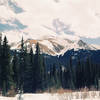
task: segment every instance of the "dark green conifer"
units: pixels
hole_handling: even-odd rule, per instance
[[[13,84],[12,79],[12,73],[11,62],[10,64],[11,60],[10,51],[10,45],[9,47],[8,42],[6,36],[4,38],[2,50],[2,91],[4,92],[2,92],[4,96],[5,96],[8,91]]]

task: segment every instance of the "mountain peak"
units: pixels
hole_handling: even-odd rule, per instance
[[[82,47],[88,45],[86,43],[81,40],[79,40],[78,43],[79,46]]]

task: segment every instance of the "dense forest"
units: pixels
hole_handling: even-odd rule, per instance
[[[74,90],[78,90],[81,88],[87,87],[89,89],[92,87],[94,87],[94,89],[99,89],[100,85],[99,81],[100,77],[100,64],[98,64],[92,63],[91,58],[92,57],[88,56],[86,61],[82,60],[78,57],[77,64],[75,67],[72,62],[72,57],[70,57],[70,59],[69,64],[66,64],[66,66],[62,66],[61,64],[57,64],[60,62],[52,63],[49,69],[48,71],[48,69],[45,63],[46,63],[44,58],[43,54],[40,53],[39,43],[37,43],[36,48],[35,54],[34,55],[33,50],[31,47],[30,52],[27,52],[27,46],[24,45],[24,41],[22,37],[21,43],[21,47],[20,50],[14,50],[12,54],[12,49],[11,51],[10,46],[6,37],[6,35],[3,40],[0,41],[0,91],[2,91],[2,95],[5,96],[7,95],[8,91],[12,89],[13,88],[16,92],[16,94],[18,90],[22,91],[25,93],[34,93],[41,92],[49,90],[49,92],[51,88],[54,89],[58,89],[60,88]]]

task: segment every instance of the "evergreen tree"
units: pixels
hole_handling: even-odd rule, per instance
[[[28,64],[25,71],[25,77],[24,88],[24,92],[27,93],[33,93],[34,91],[34,87],[33,89],[34,85],[34,57],[32,48],[31,47],[30,52],[28,55],[28,59],[27,60]]]
[[[70,72],[68,68],[66,68],[63,73],[63,88],[66,89],[70,89],[70,81],[69,80],[70,76]]]
[[[37,90],[43,90],[43,85],[44,71],[44,67],[46,66],[43,66],[43,57],[40,53],[39,43],[37,43],[36,47],[36,51],[34,59],[34,81],[35,87],[34,88],[35,92]]]
[[[81,63],[79,57],[78,59],[76,69],[76,86],[77,88],[81,88],[81,84],[82,82],[81,81],[83,77],[81,77],[81,73],[82,75],[81,70]]]
[[[55,63],[53,67],[55,68],[54,78],[55,82],[55,88],[57,89],[61,87],[61,83],[59,70],[57,67],[59,66],[56,67]]]
[[[45,62],[45,60],[44,56],[42,56],[42,60],[43,72],[42,71],[43,76],[42,81],[42,86],[43,90],[47,90],[46,89],[48,85],[47,86],[48,79],[47,74],[47,70]]]
[[[52,85],[56,90],[57,81],[57,77],[56,68],[55,64],[53,64],[52,73],[52,78],[51,76],[52,81],[51,79],[52,83]]]
[[[75,81],[74,77],[75,73],[73,69],[72,58],[72,57],[71,55],[69,62],[69,73],[70,71],[69,75],[70,79],[69,77],[70,84],[69,82],[70,88],[71,89],[75,89]]]
[[[89,89],[91,85],[91,67],[90,58],[89,56],[86,60],[86,66],[84,67],[86,67],[85,71],[86,71],[85,75],[87,76],[85,76],[86,80],[86,85]]]
[[[55,65],[54,63],[50,69],[50,85],[51,83],[50,87],[52,88],[53,87],[55,89],[57,89],[61,87],[63,83],[63,72],[61,67],[61,69],[56,67],[56,63]],[[61,81],[62,79],[62,83],[61,85]]]
[[[27,63],[26,57],[27,55],[27,49],[25,49],[24,45],[24,41],[22,36],[21,45],[21,47],[19,57],[19,88],[22,92],[23,90],[24,81],[25,75],[25,69],[27,65],[26,63]]]
[[[62,67],[61,64],[59,69],[60,77],[61,86],[63,89],[63,74]]]
[[[11,59],[10,52],[10,48],[8,44],[7,39],[5,36],[4,38],[2,50],[2,91],[4,92],[2,92],[4,96],[5,96],[8,91],[13,84],[12,79],[12,69],[10,63]]]
[[[2,81],[1,79],[2,77],[2,70],[1,72],[2,68],[2,37],[0,35],[0,90],[2,87],[1,88],[2,84],[1,85]]]
[[[19,79],[19,65],[17,52],[15,50],[14,55],[12,63],[13,73],[13,80],[15,84],[16,89],[18,89]]]

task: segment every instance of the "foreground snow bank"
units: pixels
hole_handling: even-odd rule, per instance
[[[17,100],[15,96],[14,98],[12,97],[0,97],[0,100]]]
[[[20,100],[96,100],[100,100],[100,92],[98,91],[99,92],[93,91],[89,92],[76,92],[70,93],[56,94],[51,94],[47,93],[41,94],[26,94],[22,95],[21,99]],[[11,97],[13,98],[7,97],[0,97],[0,100],[19,100],[18,98],[19,98],[19,95],[15,96],[17,97]]]
[[[34,100],[32,99],[37,100],[50,100],[51,95],[49,94],[24,94],[23,96],[24,100]]]

